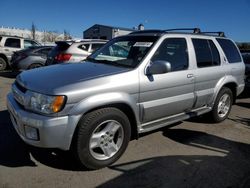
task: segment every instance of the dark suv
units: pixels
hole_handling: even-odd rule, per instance
[[[10,65],[10,61],[12,56],[14,52],[27,48],[33,46],[38,46],[42,45],[33,40],[29,39],[25,39],[21,37],[14,36],[0,35],[0,71],[3,70],[4,70]]]
[[[250,87],[250,50],[241,50],[241,54],[243,58],[243,60],[245,64],[245,83],[247,87]]]

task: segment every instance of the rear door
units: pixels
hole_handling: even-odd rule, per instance
[[[195,103],[194,108],[199,108],[209,104],[212,99],[213,95],[215,91],[216,84],[224,77],[226,70],[224,70],[221,66],[221,60],[222,58],[213,40],[212,39],[200,38],[192,38],[192,42],[194,47],[196,60],[196,64],[197,68],[195,71],[195,89],[196,99]]]

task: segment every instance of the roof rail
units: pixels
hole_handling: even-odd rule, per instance
[[[218,31],[220,32],[203,32],[200,34],[209,34],[216,35],[216,34],[221,37],[226,37],[224,32]]]
[[[162,33],[165,31],[154,29],[150,29],[148,30],[140,30],[129,33],[130,34],[137,34],[140,33],[138,34],[144,33],[142,34],[153,33]]]
[[[201,33],[201,32],[200,28],[178,28],[176,29],[170,29],[164,30],[164,32],[175,31],[193,31],[193,33],[197,34]]]

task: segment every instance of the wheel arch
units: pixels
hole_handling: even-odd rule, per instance
[[[45,66],[40,62],[35,62],[31,64],[28,66],[28,68],[29,70],[32,66],[37,64],[41,66]]]
[[[6,63],[7,67],[11,66],[9,65],[9,61],[6,55],[1,53],[0,54],[0,58],[4,59],[4,60]]]
[[[237,102],[236,101],[237,93],[237,84],[234,82],[230,82],[225,84],[222,86],[228,88],[232,91],[233,97],[233,103]]]
[[[219,81],[215,87],[212,103],[211,103],[212,105],[210,106],[213,106],[217,97],[217,96],[223,87],[227,87],[228,88],[232,91],[233,95],[233,103],[235,103],[237,96],[237,82],[235,78],[231,76],[227,76],[225,77]]]
[[[8,59],[6,55],[1,53],[0,54],[1,59],[2,57],[8,64]]]
[[[104,104],[100,105],[90,108],[82,113],[81,116],[78,121],[73,133],[73,135],[70,146],[71,149],[73,145],[74,147],[74,143],[76,140],[76,135],[79,129],[79,123],[84,116],[89,113],[99,109],[106,108],[115,108],[123,112],[128,118],[130,123],[131,129],[131,136],[130,140],[137,139],[138,139],[139,135],[138,128],[138,119],[133,109],[130,105],[125,102],[114,102],[116,103]]]

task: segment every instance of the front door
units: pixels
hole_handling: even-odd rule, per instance
[[[144,74],[145,75],[140,75],[140,103],[142,111],[141,116],[142,123],[150,122],[151,121],[181,113],[192,109],[194,102],[194,74],[193,70],[189,69],[189,62],[187,46],[187,42],[185,38],[166,38],[161,44],[153,56],[151,60],[152,63],[159,61],[168,61],[171,65],[171,72],[166,73],[162,74],[157,74],[148,76]]]

